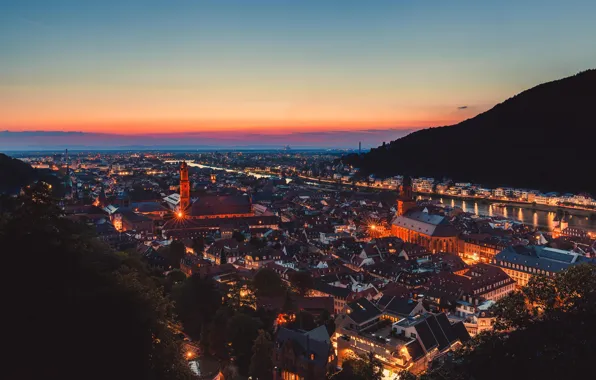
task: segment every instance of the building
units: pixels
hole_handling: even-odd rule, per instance
[[[596,260],[584,256],[574,252],[567,251],[541,246],[523,246],[520,245],[508,247],[495,256],[493,260],[493,265],[498,266],[513,279],[514,279],[519,287],[526,286],[531,277],[535,275],[553,276],[559,272],[577,264],[588,263],[596,264]]]
[[[180,271],[184,273],[188,277],[189,277],[196,273],[201,273],[199,269],[204,268],[211,267],[212,264],[208,261],[197,256],[191,255],[187,255],[180,261]]]
[[[463,318],[473,313],[476,307],[487,300],[499,300],[515,289],[516,283],[501,269],[488,264],[478,264],[470,268],[465,268],[454,273],[442,272],[431,278],[424,286],[424,296],[430,311],[455,311],[454,315]]]
[[[188,166],[186,162],[182,162],[180,168],[180,197],[179,210],[182,212],[186,212],[190,205],[190,185],[188,171]]]
[[[128,231],[133,231],[141,233],[153,233],[153,220],[150,218],[141,214],[138,214],[129,209],[119,208],[112,216],[112,222],[114,226],[117,230],[121,232]]]
[[[351,289],[345,287],[341,287],[330,285],[322,281],[315,281],[313,289],[310,290],[309,295],[315,297],[329,297],[333,299],[334,309],[334,313],[332,314],[339,315],[344,308],[349,297],[353,293]]]
[[[272,359],[274,367],[273,376],[273,380],[299,380],[303,379],[324,380],[327,373],[335,369],[337,360],[329,335],[324,325],[307,332],[293,330],[282,327],[278,330],[275,340]]]
[[[392,234],[406,242],[415,243],[425,248],[430,252],[435,253],[439,252],[458,253],[458,231],[444,216],[429,214],[428,212],[415,210],[413,209],[403,215],[396,216],[392,223],[391,230]]]
[[[458,249],[458,231],[444,216],[429,214],[425,209],[421,211],[416,208],[416,203],[413,198],[412,191],[411,182],[408,177],[405,177],[400,192],[400,196],[397,203],[397,212],[391,226],[391,234],[407,242],[418,244],[433,253],[442,252],[457,253]]]
[[[400,187],[399,196],[397,203],[397,216],[403,216],[412,208],[416,207],[416,203],[413,197],[412,185],[410,177],[404,177],[402,183]]]
[[[382,363],[384,378],[394,379],[402,370],[408,370],[413,373],[417,374],[425,371],[433,360],[447,353],[469,339],[469,335],[462,322],[451,324],[445,314],[436,314],[426,313],[402,318],[395,322],[383,311],[366,299],[360,299],[347,304],[345,310],[336,320],[336,331],[334,335],[337,348],[339,367],[346,360],[370,353]]]
[[[270,247],[264,247],[254,251],[248,252],[244,258],[246,268],[251,269],[257,270],[265,266],[270,263],[280,260],[283,255],[283,251]]]
[[[178,209],[179,209],[180,201],[180,194],[178,193],[173,193],[163,198],[163,200],[167,205],[170,210],[174,211]]]
[[[474,308],[473,312],[467,313],[463,322],[465,327],[468,332],[472,337],[484,331],[488,331],[492,330],[496,319],[493,312],[492,307],[495,303],[494,301],[486,301],[479,305]]]
[[[212,194],[200,196],[195,202],[191,204],[190,197],[190,184],[188,180],[188,165],[183,161],[180,171],[180,182],[179,211],[175,217],[164,224],[162,231],[165,238],[189,238],[227,231],[241,230],[250,231],[252,235],[260,235],[269,230],[278,228],[279,218],[273,215],[263,215],[257,216],[252,204],[252,198],[247,195],[216,195]],[[174,203],[175,199],[170,200]]]
[[[500,239],[486,234],[476,234],[472,235],[462,235],[459,239],[459,255],[465,259],[471,259],[475,261],[479,261],[485,263],[491,263],[495,255],[497,254],[507,247],[507,243]]]

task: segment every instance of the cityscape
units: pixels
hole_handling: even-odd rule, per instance
[[[216,2],[25,0],[0,3],[0,223],[0,242],[7,284],[5,291],[8,379],[291,380],[477,380],[591,378],[596,347],[596,146],[591,132],[596,126],[596,52],[593,48],[595,2],[503,2],[311,1],[234,0]]]

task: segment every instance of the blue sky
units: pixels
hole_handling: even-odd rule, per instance
[[[300,0],[232,0],[59,1],[0,0],[0,128],[13,131],[54,130],[128,134],[221,132],[222,136],[239,131],[261,134],[367,130],[372,128],[390,131],[456,123],[485,110],[526,88],[596,66],[596,1],[512,1]]]

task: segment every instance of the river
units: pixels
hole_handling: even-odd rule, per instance
[[[254,172],[246,171],[242,171],[224,168],[206,165],[196,163],[192,161],[186,161],[188,166],[192,167],[196,167],[204,169],[220,170],[232,173],[244,174],[258,178],[279,178],[278,176],[263,174]],[[176,160],[169,160],[164,163],[178,163],[182,161]],[[286,183],[292,180],[290,179],[286,179]]]
[[[467,200],[440,197],[431,195],[426,196],[418,196],[418,199],[426,199],[437,200],[444,204],[454,207],[458,207],[467,212],[478,215],[499,216],[514,220],[520,221],[526,224],[541,228],[545,228],[551,231],[554,227],[554,220],[557,212],[536,210],[521,207],[516,205],[496,206],[471,200]],[[578,227],[588,231],[596,231],[596,220],[592,220],[588,217],[569,214],[569,227]],[[570,213],[574,212],[571,209]]]

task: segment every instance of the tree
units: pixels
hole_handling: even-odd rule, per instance
[[[163,286],[165,294],[170,294],[174,286],[183,283],[186,279],[186,275],[179,270],[171,270],[165,278],[161,277],[155,277],[156,282]],[[140,262],[143,264],[145,263]]]
[[[195,254],[196,255],[202,258],[204,255],[205,246],[204,239],[202,236],[198,236],[193,239],[193,243],[192,247]]]
[[[497,303],[493,308],[494,313],[498,316],[494,328],[498,331],[507,330],[515,328],[519,328],[527,325],[531,320],[531,315],[525,304],[526,301],[523,292],[511,292]]]
[[[224,362],[228,361],[230,357],[230,350],[228,344],[229,340],[228,333],[228,325],[230,320],[234,314],[233,310],[225,306],[218,309],[213,319],[208,328],[208,335],[209,353]]]
[[[200,275],[196,274],[187,279],[180,285],[174,288],[172,294],[175,304],[175,309],[179,320],[183,323],[184,331],[194,340],[199,340],[201,335],[202,324],[206,323],[210,323],[213,316],[222,303],[222,297],[218,290],[214,281],[210,278],[202,278]]]
[[[277,273],[272,270],[268,268],[262,268],[257,272],[253,278],[252,284],[254,291],[257,296],[279,296],[285,294],[285,285]]]
[[[233,230],[232,238],[239,242],[240,243],[244,242],[246,239],[245,235],[241,232],[237,230],[235,230],[234,232]]]
[[[225,380],[235,380],[240,378],[239,370],[236,364],[231,362],[232,363],[227,363],[222,370],[222,373]]]
[[[258,331],[258,335],[254,342],[252,350],[253,354],[250,361],[249,373],[254,379],[263,380],[267,380],[272,378],[273,365],[272,361],[273,345],[270,335],[262,329]]]
[[[317,319],[317,324],[320,325],[325,325],[326,328],[329,335],[329,336],[333,336],[336,326],[335,327],[335,322],[333,318],[331,318],[331,314],[325,309],[323,309]]]
[[[261,326],[260,322],[246,314],[242,313],[236,313],[228,322],[227,328],[228,340],[231,349],[230,356],[235,357],[235,362],[238,366],[240,374],[247,375],[251,358],[252,346],[254,341],[258,335],[258,331]]]
[[[591,360],[596,354],[596,347],[593,342],[596,331],[596,265],[590,264],[574,265],[551,278],[533,277],[521,291],[509,295],[498,301],[494,309],[496,317],[496,330],[479,334],[454,355],[453,360],[446,360],[444,365],[434,368],[421,378],[425,379],[471,379],[536,378],[545,379],[580,378],[592,370]]]
[[[294,271],[290,276],[290,282],[295,290],[302,296],[305,296],[308,292],[314,286],[312,276],[309,271]]]
[[[369,352],[367,355],[361,355],[355,359],[349,359],[343,362],[343,369],[335,378],[342,380],[379,380],[383,379],[383,365],[379,360],[375,358],[373,353]]]
[[[9,200],[0,198],[0,246],[10,254],[5,256],[7,268],[27,268],[28,278],[26,286],[20,286],[5,295],[5,302],[15,309],[4,317],[16,334],[7,333],[7,342],[17,355],[13,358],[8,356],[4,373],[6,378],[33,379],[39,377],[39,368],[43,368],[44,376],[51,378],[70,378],[103,379],[110,378],[191,379],[191,373],[182,358],[181,347],[168,327],[172,314],[172,307],[152,278],[139,268],[125,264],[124,259],[99,242],[85,225],[63,218],[50,193],[38,188],[29,188],[21,196]],[[48,347],[35,357],[36,366],[27,365],[32,356],[23,354],[32,351],[31,342],[41,342]],[[89,358],[100,361],[102,365],[89,368]]]
[[[231,285],[228,285],[228,290],[226,296],[226,304],[234,310],[238,311],[243,308],[256,309],[256,298],[252,290],[247,282],[243,280],[240,276],[236,276],[235,280],[231,282]]]
[[[407,370],[403,370],[399,372],[399,379],[402,380],[417,380],[417,376],[413,374]]]
[[[180,264],[181,260],[185,257],[186,253],[186,248],[184,244],[179,240],[173,240],[169,246],[169,257],[172,268],[180,268]]]
[[[266,241],[257,237],[253,236],[252,238],[251,236],[249,243],[254,246],[258,248],[262,248],[266,246]]]

